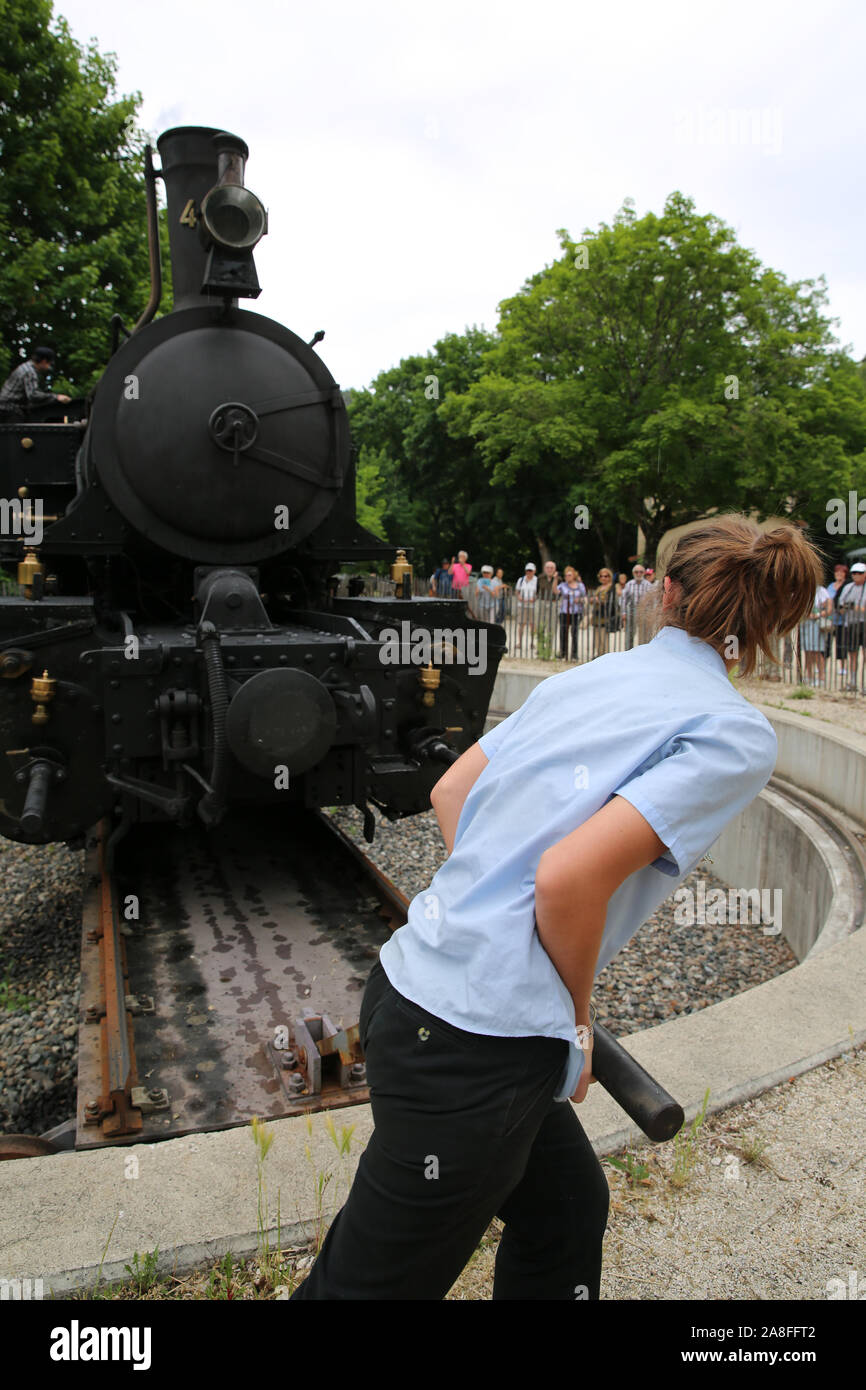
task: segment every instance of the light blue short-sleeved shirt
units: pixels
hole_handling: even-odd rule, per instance
[[[625,798],[642,814],[668,849],[665,854],[624,881],[610,899],[596,970],[597,974],[697,864],[727,824],[765,786],[775,766],[777,747],[772,725],[732,687],[722,658],[708,643],[666,626],[649,643],[625,652],[611,653],[539,683],[522,707],[479,740],[489,761],[467,795],[457,826],[453,851],[427,888],[412,900],[407,921],[381,949],[380,960],[393,987],[406,997],[458,1028],[490,1036],[558,1036],[572,1045],[557,1101],[574,1094],[584,1056],[577,1042],[572,997],[542,945],[534,923],[535,873],[542,853],[577,828],[617,794]]]

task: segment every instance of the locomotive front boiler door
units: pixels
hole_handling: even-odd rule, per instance
[[[107,493],[123,516],[153,543],[184,557],[206,562],[253,562],[295,547],[331,512],[348,468],[349,447],[346,411],[339,389],[319,357],[293,333],[261,316],[234,309],[225,318],[215,309],[197,308],[175,312],[130,339],[112,360],[95,400],[89,448]],[[121,386],[131,373],[137,378],[137,395],[131,399]]]

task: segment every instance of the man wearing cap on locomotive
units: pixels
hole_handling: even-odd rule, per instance
[[[839,593],[838,609],[842,617],[842,626],[839,632],[842,663],[850,654],[851,660],[850,680],[848,686],[849,691],[857,691],[857,673],[858,651],[866,648],[866,564],[858,561],[850,567],[850,581]],[[866,664],[864,664],[862,683],[866,694]]]
[[[70,396],[41,390],[39,377],[52,369],[55,357],[53,350],[45,347],[35,347],[29,360],[22,363],[14,369],[0,389],[0,420],[10,423],[25,419],[34,406],[55,402],[63,404],[69,403]]]

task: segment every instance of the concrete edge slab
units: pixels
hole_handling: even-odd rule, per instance
[[[834,943],[845,940],[850,934],[856,911],[856,893],[851,869],[839,847],[831,836],[808,810],[787,800],[784,795],[767,786],[758,794],[775,807],[778,812],[793,822],[815,847],[822,859],[832,886],[832,896],[830,908],[805,959],[821,953]]]
[[[205,1241],[180,1244],[160,1253],[155,1268],[161,1278],[176,1273],[180,1278],[217,1262],[230,1252],[235,1260],[245,1260],[256,1255],[261,1247],[258,1232],[249,1232],[212,1238]],[[126,1282],[129,1277],[125,1267],[131,1260],[127,1257],[99,1265],[94,1264],[56,1273],[44,1277],[45,1292],[55,1298]],[[277,1231],[275,1227],[267,1230],[266,1235],[271,1250],[292,1248],[306,1244],[316,1234],[313,1222],[296,1222]],[[324,1222],[325,1229],[331,1222]]]
[[[817,734],[821,737],[841,745],[862,756],[866,756],[866,735],[842,726],[832,724],[825,720],[818,721],[806,715],[800,715],[793,711],[755,702],[755,706],[770,721],[785,724],[811,734]]]

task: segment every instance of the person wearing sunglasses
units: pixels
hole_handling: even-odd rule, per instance
[[[593,628],[593,658],[608,652],[610,634],[618,630],[620,621],[619,602],[611,570],[603,567],[598,574],[599,585],[591,591],[590,606],[591,624]]]

